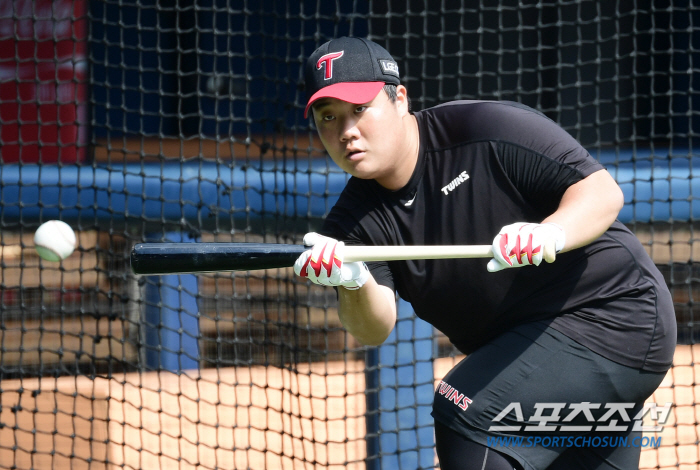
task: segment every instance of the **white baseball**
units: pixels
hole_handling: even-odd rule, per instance
[[[64,259],[71,255],[75,248],[76,242],[76,235],[69,225],[62,221],[56,220],[52,220],[44,223],[39,227],[35,233],[34,239],[35,249],[41,258],[48,261],[59,261]]]

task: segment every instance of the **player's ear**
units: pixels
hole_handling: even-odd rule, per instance
[[[408,95],[407,88],[403,85],[397,85],[396,90],[396,102],[400,112],[406,114],[410,112],[410,101]]]

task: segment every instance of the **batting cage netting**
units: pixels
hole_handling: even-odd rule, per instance
[[[675,299],[679,338],[674,366],[650,401],[660,405],[655,422],[647,423],[640,468],[700,469],[700,365],[700,303],[700,243],[695,231],[700,215],[700,7],[691,0],[540,1],[520,0],[327,1],[245,0],[5,0],[0,7],[0,468],[149,468],[296,469],[327,468],[412,469],[437,467],[430,411],[435,385],[460,355],[401,301],[398,325],[380,348],[363,348],[339,325],[334,291],[305,282],[288,269],[197,275],[135,276],[130,269],[129,254],[135,243],[147,241],[224,241],[300,243],[304,233],[319,227],[346,182],[346,175],[329,160],[309,120],[304,119],[303,63],[315,48],[331,38],[345,35],[367,37],[386,47],[397,60],[415,111],[454,99],[513,100],[538,109],[560,124],[606,166],[625,192],[625,206],[619,218],[635,232],[665,276]],[[62,262],[43,261],[35,253],[33,235],[40,224],[55,218],[69,223],[77,233],[77,250]]]

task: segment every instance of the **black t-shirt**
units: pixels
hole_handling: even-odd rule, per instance
[[[415,113],[420,133],[420,149],[416,168],[407,185],[398,191],[388,191],[373,180],[351,178],[325,222],[322,233],[353,245],[488,245],[503,226],[516,222],[540,222],[555,211],[566,188],[594,172],[604,169],[577,141],[547,117],[525,106],[509,102],[457,101]],[[636,237],[618,220],[599,239],[585,247],[559,254],[555,263],[509,269],[490,274],[485,267],[489,259],[428,260],[367,263],[377,283],[395,289],[402,298],[411,303],[417,315],[444,333],[458,349],[467,354],[511,327],[529,321],[552,318],[551,326],[600,354],[621,364],[653,371],[665,371],[671,363],[676,339],[676,327],[671,297],[664,280]]]

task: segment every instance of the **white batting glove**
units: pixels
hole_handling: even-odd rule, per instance
[[[317,284],[327,286],[341,286],[349,290],[356,290],[363,286],[371,275],[364,262],[343,263],[343,257],[344,243],[340,241],[312,232],[305,235],[303,241],[304,245],[313,247],[301,254],[294,264],[294,270],[297,275],[307,278]]]
[[[503,227],[493,241],[492,247],[493,257],[488,263],[487,268],[489,272],[496,272],[504,269],[529,265],[540,265],[544,256],[545,246],[555,245],[555,252],[561,251],[565,243],[565,233],[562,227],[554,223],[537,224],[533,223],[515,223]]]

